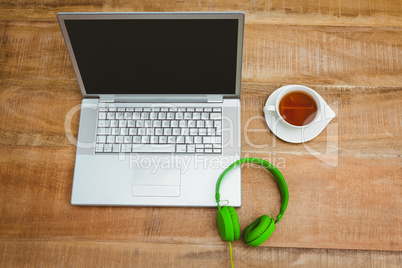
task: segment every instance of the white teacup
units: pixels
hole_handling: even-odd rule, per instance
[[[297,128],[304,128],[314,124],[319,119],[319,115],[321,112],[321,101],[320,101],[318,93],[317,93],[312,89],[308,87],[299,85],[292,85],[290,86],[289,86],[284,90],[279,95],[276,100],[275,105],[268,105],[264,107],[264,111],[274,112],[277,113],[279,119],[285,124],[292,127]],[[294,125],[286,121],[286,117],[284,119],[280,113],[279,108],[280,103],[284,96],[292,92],[302,92],[306,94],[312,98],[315,102],[317,106],[317,110],[315,114],[314,118],[312,121],[309,117],[310,122],[304,125],[304,123],[302,126]]]

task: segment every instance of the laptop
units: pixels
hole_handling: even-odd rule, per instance
[[[76,205],[124,206],[177,206],[206,207],[216,206],[215,195],[215,185],[218,177],[225,168],[240,158],[241,138],[240,95],[243,40],[244,14],[240,12],[188,13],[59,13],[57,17],[83,98],[81,106],[71,204]],[[230,206],[241,206],[241,168],[236,168],[227,175],[221,186],[222,199],[230,200]]]

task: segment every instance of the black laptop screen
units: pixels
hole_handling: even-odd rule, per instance
[[[124,20],[66,20],[65,23],[78,66],[87,94],[235,94],[236,76],[237,54],[238,26],[238,19],[192,19]]]

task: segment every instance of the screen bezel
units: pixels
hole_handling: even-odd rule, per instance
[[[218,96],[228,98],[240,98],[242,64],[243,44],[244,20],[244,13],[240,12],[209,12],[205,13],[201,12],[155,12],[149,13],[143,12],[139,13],[135,12],[125,12],[121,13],[58,13],[57,16],[59,23],[66,45],[82,95],[85,98],[118,99],[123,101],[132,99],[148,101],[151,99],[168,100],[181,100],[185,101],[193,99],[213,99]],[[96,20],[103,19],[105,20],[126,19],[134,20],[139,19],[143,20],[146,19],[207,19],[238,19],[238,24],[237,56],[236,65],[236,71],[235,94],[147,94],[87,94],[79,69],[66,27],[65,20]]]

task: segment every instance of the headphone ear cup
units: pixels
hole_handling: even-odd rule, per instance
[[[238,217],[237,213],[234,208],[230,206],[231,207],[228,207],[229,212],[230,212],[232,223],[234,235],[234,240],[238,240],[240,237],[240,226]]]
[[[232,242],[240,238],[240,227],[238,217],[236,212],[233,207],[227,207],[225,206],[218,210],[217,217],[217,223],[219,232],[222,239],[226,241]]]
[[[246,244],[251,246],[256,247],[260,245],[274,232],[275,228],[275,222],[267,215],[263,215],[256,220],[248,226],[245,230],[243,234],[244,242],[245,240]]]

